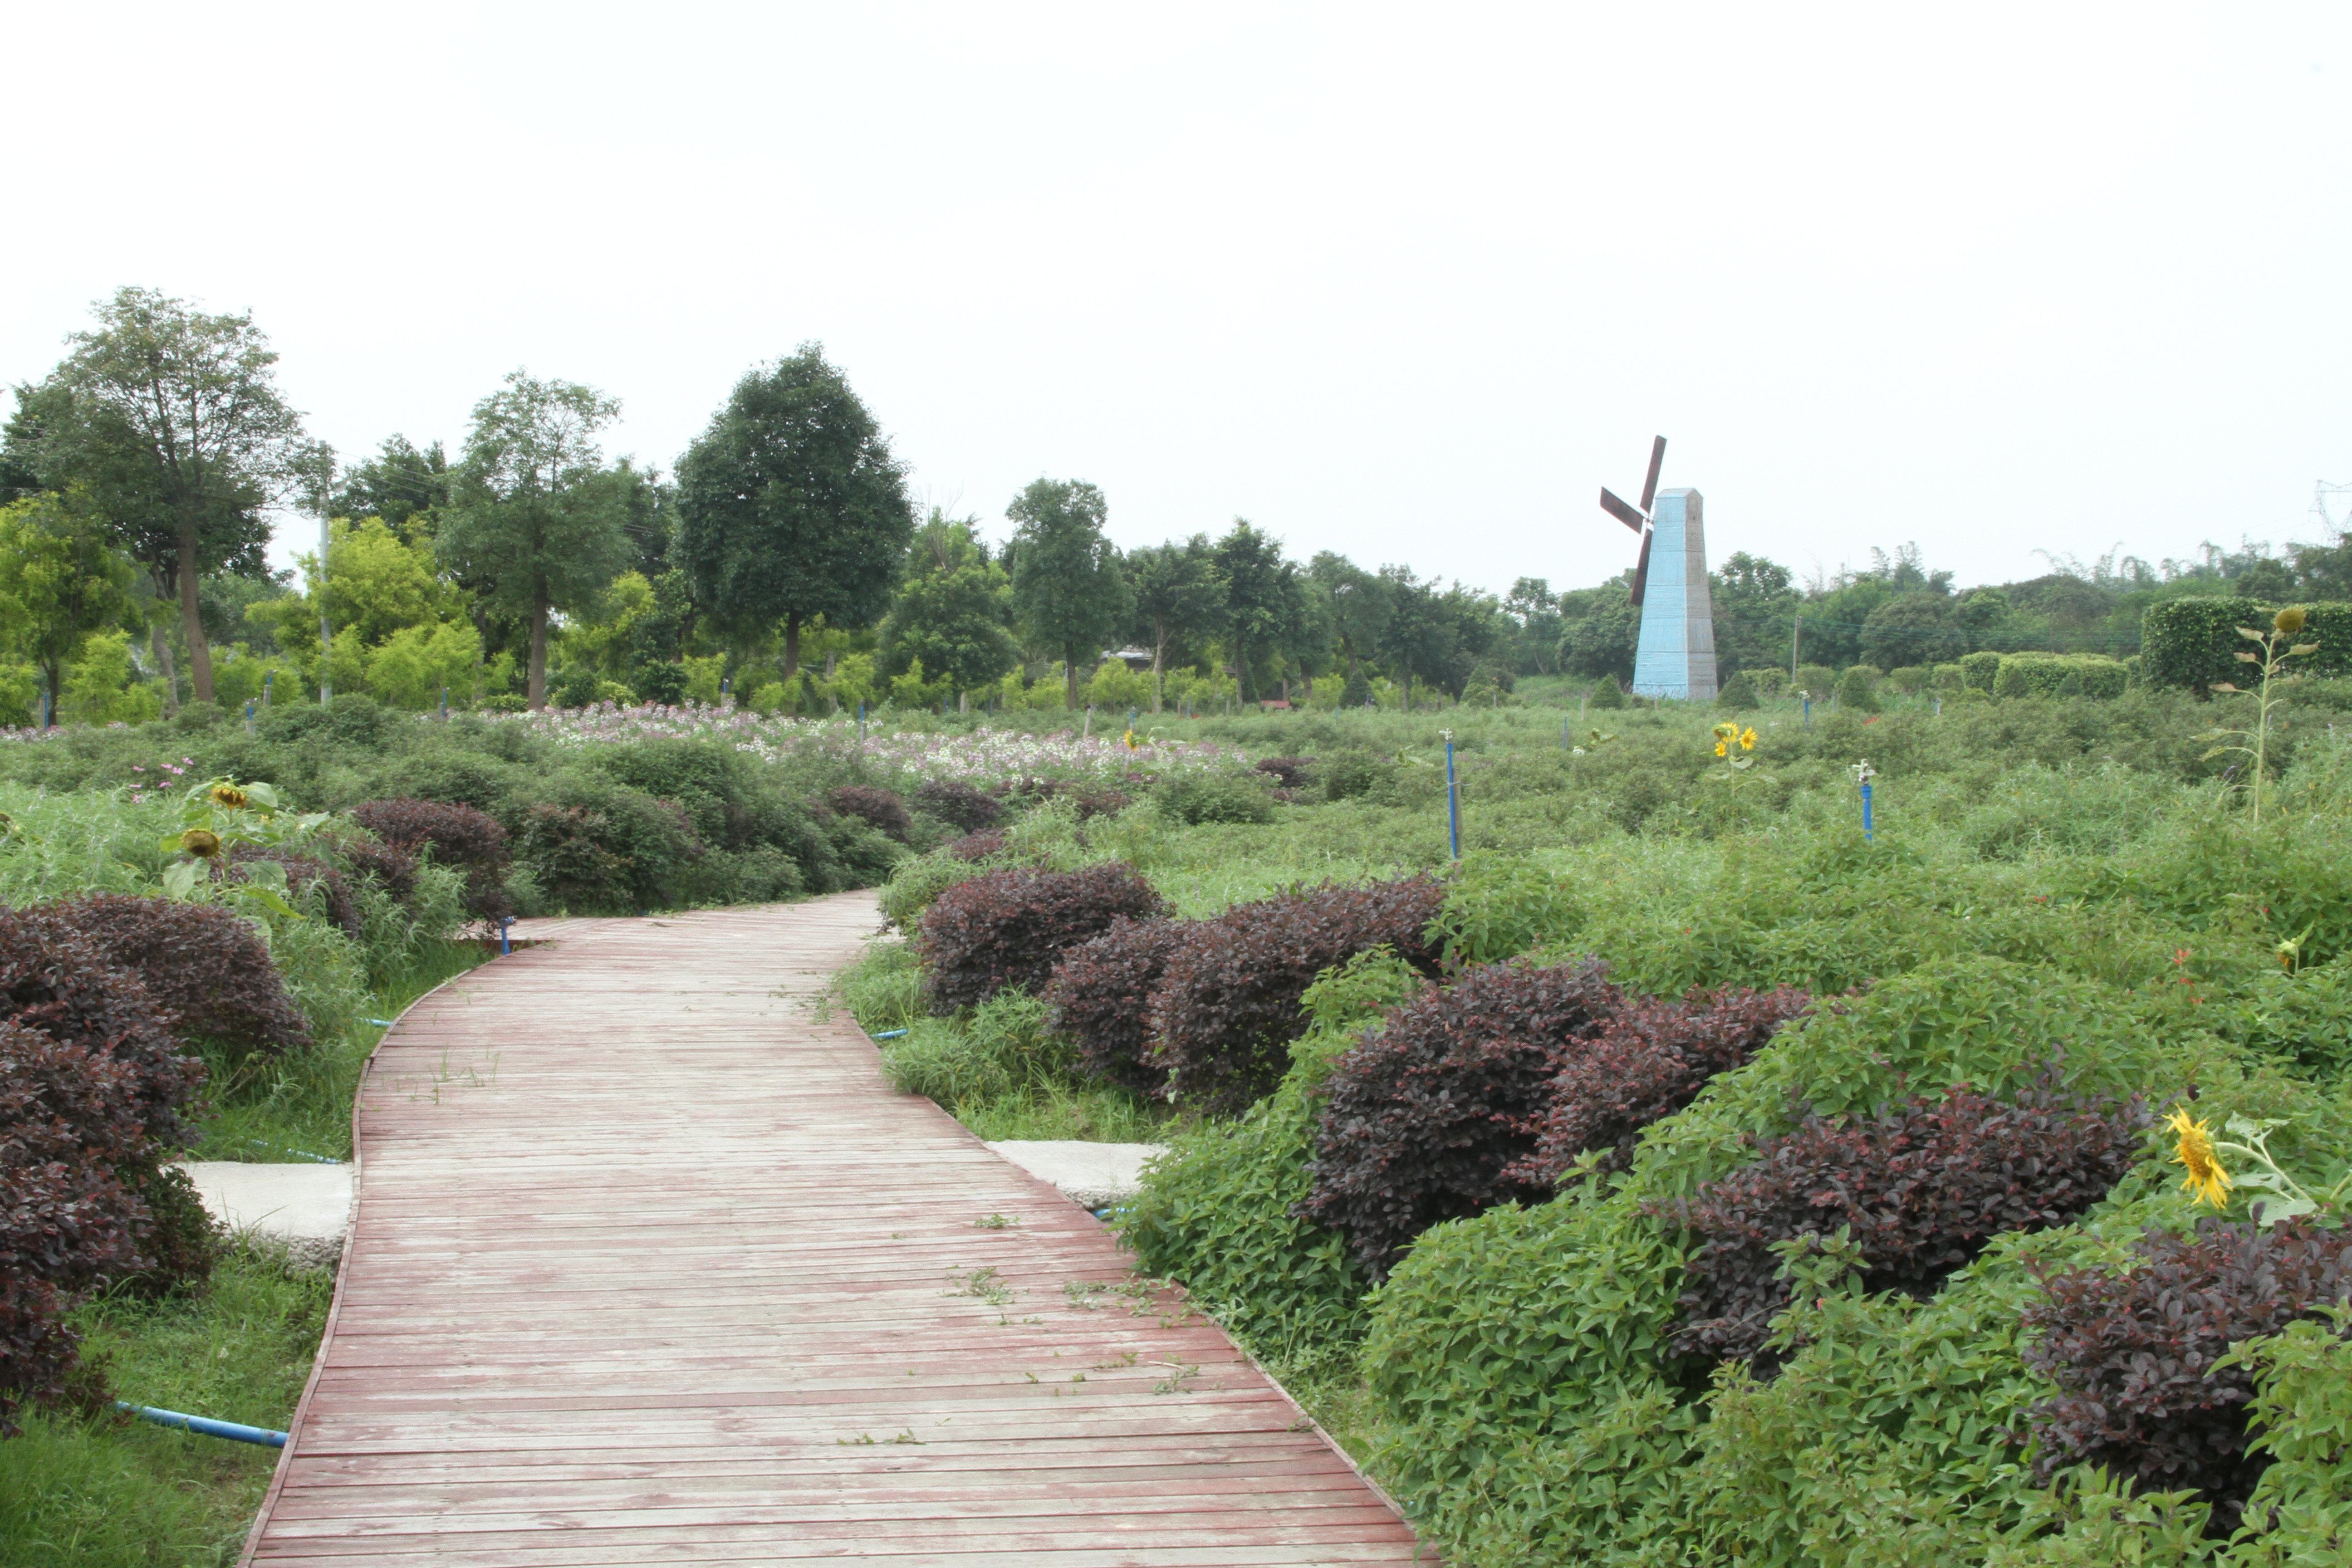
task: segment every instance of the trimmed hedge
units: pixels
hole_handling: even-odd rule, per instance
[[[2123,695],[2128,684],[2128,671],[2121,661],[2098,656],[2024,652],[2000,655],[1991,691],[1998,698],[2081,696],[2109,700]]]
[[[1115,862],[1066,872],[1019,868],[989,872],[947,888],[935,898],[919,921],[917,944],[925,964],[924,994],[934,1013],[949,1014],[986,1001],[1008,986],[1036,990],[1045,984],[1063,952],[1105,932],[1118,919],[1141,920],[1169,914],[1169,905],[1132,867]]]
[[[2152,605],[2143,614],[2140,658],[2143,680],[2152,687],[2187,687],[2204,697],[2214,682],[2239,682],[2247,668],[2235,655],[2255,646],[2239,634],[2239,628],[2267,629],[2280,606],[2236,597],[2189,597]],[[2306,624],[2295,641],[2318,644],[2318,653],[2291,662],[2290,668],[2303,673],[2331,676],[2352,672],[2352,604],[2305,605]]]
[[[434,863],[461,870],[466,874],[466,909],[477,919],[493,921],[514,913],[504,883],[511,861],[505,829],[488,814],[464,805],[419,799],[386,799],[362,803],[352,808],[352,816],[385,845],[413,857],[429,848]],[[361,853],[363,847],[351,846],[344,852],[356,869],[370,868]],[[392,889],[392,881],[379,870],[379,877]]]

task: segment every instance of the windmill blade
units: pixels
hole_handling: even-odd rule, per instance
[[[1654,437],[1646,479],[1643,491],[1641,510],[1646,519],[1652,510],[1661,472],[1666,440],[1662,435]]]
[[[1631,604],[1637,608],[1643,605],[1654,531],[1645,531],[1643,536],[1636,570],[1632,588]]]
[[[1601,507],[1630,529],[1640,534],[1648,521],[1644,513],[1636,510],[1604,487],[1601,492]]]

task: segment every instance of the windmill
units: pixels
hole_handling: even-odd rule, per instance
[[[1655,437],[1639,508],[1633,508],[1605,487],[1601,489],[1601,507],[1636,533],[1640,541],[1640,549],[1632,592],[1632,604],[1639,609],[1643,602],[1652,541],[1651,517],[1667,440],[1663,435]]]
[[[1642,613],[1633,685],[1637,694],[1695,700],[1712,700],[1717,689],[1709,580],[1705,555],[1701,495],[1694,489],[1658,489],[1666,438],[1655,437],[1638,509],[1603,487],[1601,507],[1640,536],[1641,545],[1632,588],[1632,604]],[[1653,582],[1654,552],[1657,572]]]

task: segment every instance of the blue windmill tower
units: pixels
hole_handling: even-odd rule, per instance
[[[1705,551],[1702,496],[1695,489],[1657,489],[1666,441],[1656,436],[1638,510],[1604,488],[1601,490],[1601,507],[1640,536],[1641,545],[1631,597],[1641,616],[1633,687],[1637,695],[1711,701],[1717,693],[1717,674],[1713,639],[1711,595]]]

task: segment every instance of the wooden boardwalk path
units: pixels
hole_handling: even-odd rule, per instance
[[[246,1554],[267,1568],[798,1563],[860,1557],[973,1568],[1408,1563],[1411,1531],[1222,1333],[1168,1298],[1137,1297],[1109,1231],[1057,1193],[992,1154],[929,1101],[891,1092],[873,1047],[844,1011],[820,1024],[808,1005],[877,923],[869,894],[797,905],[554,925],[551,941],[478,970],[412,1007],[379,1047],[359,1097],[360,1204],[323,1348]]]

